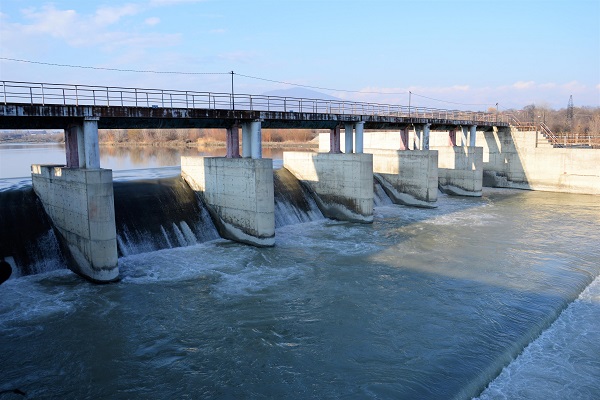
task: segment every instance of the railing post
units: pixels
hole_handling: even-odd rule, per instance
[[[135,101],[135,105],[137,108],[138,104],[137,89],[135,88],[134,89]]]
[[[170,97],[170,108],[173,108],[173,102],[172,93],[169,93]]]
[[[65,90],[66,89],[62,88],[63,102],[64,105],[66,105],[66,101]]]
[[[41,87],[42,99],[42,105],[45,105],[45,103],[44,88],[43,83],[41,83]]]
[[[284,98],[284,112],[287,112],[287,107],[286,102],[287,98]]]
[[[3,83],[3,92],[4,102],[5,106],[7,103],[6,88],[6,84],[3,80],[2,85]]]
[[[75,86],[76,102],[76,106],[78,106],[78,88],[76,84]]]
[[[121,89],[120,93],[121,105],[123,108],[123,93]]]
[[[186,106],[186,108],[189,108],[188,101],[188,92],[186,90],[185,94]]]
[[[148,92],[146,92],[147,106],[148,107],[150,107],[149,102],[149,96]]]
[[[164,90],[161,90],[161,107],[164,108]]]
[[[93,98],[93,104],[95,107],[96,103],[95,94],[95,90],[93,89],[92,88]]]
[[[32,89],[33,88],[29,87],[30,95],[30,102],[32,106],[33,104],[33,96]]]
[[[107,86],[106,90],[107,98],[107,106],[111,107],[110,106],[110,100],[109,93],[109,89]]]

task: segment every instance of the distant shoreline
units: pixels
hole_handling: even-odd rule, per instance
[[[187,147],[190,148],[198,147],[217,148],[222,148],[226,147],[226,142],[182,142],[178,141],[158,142],[149,143],[147,142],[104,142],[100,141],[100,146],[115,147],[154,147],[177,148]],[[318,148],[318,143],[312,142],[263,142],[262,144],[263,148],[301,148],[314,149]],[[54,141],[38,140],[0,139],[0,144],[47,144],[51,145],[60,144],[64,144],[64,142]]]

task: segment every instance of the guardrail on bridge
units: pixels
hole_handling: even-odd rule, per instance
[[[363,102],[257,95],[172,90],[63,84],[41,83],[10,81],[2,81],[2,98],[5,105],[9,103],[72,105],[148,107],[200,109],[233,109],[238,110],[288,112],[338,114],[437,119],[446,120],[458,120],[493,123],[509,123],[509,116],[500,113],[477,112]]]

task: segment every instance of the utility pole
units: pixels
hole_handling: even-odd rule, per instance
[[[235,108],[235,104],[234,89],[234,71],[231,71],[231,101],[232,109],[234,112]]]

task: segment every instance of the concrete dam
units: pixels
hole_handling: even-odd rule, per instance
[[[598,150],[588,150],[583,163],[577,149],[543,149],[539,135],[523,134],[510,125],[509,116],[492,113],[469,112],[338,101],[155,90],[7,82],[3,82],[4,105],[0,109],[0,129],[44,128],[65,129],[66,165],[32,165],[32,182],[36,200],[22,193],[30,207],[44,210],[46,217],[39,217],[39,226],[50,223],[66,263],[76,273],[94,282],[110,282],[118,279],[118,256],[122,255],[190,244],[217,237],[261,247],[275,245],[275,228],[299,215],[298,222],[317,216],[350,222],[372,223],[375,194],[383,193],[394,203],[426,208],[435,208],[439,189],[451,195],[481,198],[484,174],[492,186],[600,194],[600,175],[593,161],[599,157]],[[98,129],[103,128],[226,128],[227,157],[186,156],[181,158],[181,178],[169,181],[114,184],[111,170],[100,168]],[[262,157],[262,128],[311,128],[329,131],[320,136],[319,153],[287,152],[283,154],[283,172],[273,173],[273,161]],[[2,256],[15,258],[13,249],[2,249]]]

